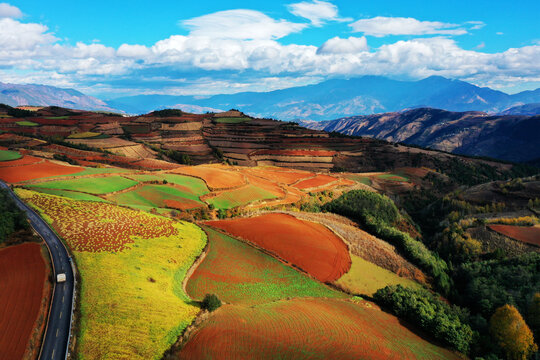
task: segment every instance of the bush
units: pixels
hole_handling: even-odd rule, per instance
[[[10,234],[18,230],[25,229],[29,227],[28,223],[26,221],[26,217],[25,213],[18,208],[15,203],[12,199],[8,194],[6,190],[0,188],[0,243],[4,242]]]
[[[464,311],[460,308],[451,306],[436,297],[425,289],[411,289],[405,288],[400,285],[395,285],[379,289],[374,295],[374,300],[381,305],[389,308],[393,314],[404,319],[430,333],[437,339],[449,346],[464,353],[468,353],[473,339],[473,332],[470,326],[462,322],[460,316]]]
[[[206,294],[202,302],[202,308],[207,310],[211,312],[219,308],[222,304],[221,300],[214,294]]]

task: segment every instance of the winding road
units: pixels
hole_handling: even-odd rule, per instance
[[[50,251],[52,258],[54,273],[54,281],[56,281],[56,274],[62,273],[66,273],[66,281],[62,283],[55,283],[53,297],[47,324],[46,333],[44,337],[39,359],[42,360],[63,360],[67,358],[67,350],[71,333],[72,314],[74,294],[74,276],[70,257],[65,247],[57,236],[49,227],[41,217],[15,195],[6,183],[0,181],[0,187],[6,189],[19,208],[26,212],[28,218],[32,226],[44,239]]]

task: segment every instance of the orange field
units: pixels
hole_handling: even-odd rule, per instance
[[[311,156],[315,157],[319,156],[326,157],[333,157],[336,153],[335,151],[319,150],[294,150],[258,150],[253,153],[253,155],[271,155],[294,156]]]
[[[347,247],[339,237],[322,225],[307,221],[300,220],[288,214],[272,213],[250,218],[241,218],[229,220],[209,221],[208,225],[224,230],[232,235],[253,243],[271,252],[307,272],[317,279],[323,282],[335,281],[350,269],[351,261]]]
[[[303,190],[307,189],[320,187],[329,184],[338,180],[338,179],[331,176],[318,174],[313,178],[301,181],[295,184],[294,187]]]
[[[300,180],[315,176],[315,174],[308,172],[298,171],[294,171],[277,168],[250,168],[245,171],[268,180],[289,185],[294,183]]]
[[[33,205],[39,208],[44,215],[53,221],[52,225],[59,235],[68,241],[71,250],[95,252],[106,251],[110,252],[123,250],[127,244],[134,242],[132,237],[137,236],[145,238],[154,238],[173,235],[177,233],[170,220],[139,211],[129,209],[105,203],[87,201],[83,202],[70,200],[70,199],[23,190],[18,192],[20,196]]]
[[[46,277],[46,266],[41,253],[40,245],[36,243],[25,243],[0,250],[0,299],[0,360],[22,359],[29,342],[36,321],[39,314]]]
[[[83,168],[74,166],[65,166],[46,160],[47,161],[22,166],[4,167],[0,169],[0,179],[1,179],[9,183],[13,183],[46,177],[53,176],[74,174],[84,170]]]
[[[38,162],[43,161],[43,159],[31,156],[25,156],[21,158],[16,160],[8,161],[4,161],[0,162],[0,168],[5,167],[20,166],[38,163]]]
[[[243,176],[239,172],[233,171],[228,171],[212,167],[195,166],[191,167],[184,166],[172,171],[172,173],[183,174],[200,178],[204,180],[210,189],[221,189],[238,187],[246,184]]]
[[[513,239],[538,246],[540,246],[540,227],[536,226],[523,226],[505,225],[496,224],[492,225],[488,225],[490,229]]]
[[[293,299],[295,300],[273,302],[251,307],[236,305],[225,305],[216,311],[195,331],[181,351],[177,354],[179,359],[394,359],[460,359],[456,354],[432,344],[413,333],[395,317],[381,310],[371,303],[363,301],[357,303],[334,299]]]

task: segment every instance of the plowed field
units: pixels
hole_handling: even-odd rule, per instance
[[[330,184],[338,180],[338,179],[331,176],[318,174],[313,178],[305,180],[299,182],[294,185],[293,186],[299,189],[304,190],[312,188],[315,188]]]
[[[61,165],[47,160],[47,161],[37,163],[23,166],[15,166],[7,168],[0,168],[0,178],[9,183],[13,183],[35,179],[53,176],[75,174],[84,170],[82,167]]]
[[[192,336],[178,355],[180,359],[379,359],[460,359],[451,352],[433,345],[410,331],[395,317],[382,311],[371,303],[363,301],[358,303],[332,299],[295,299],[288,301],[281,301],[250,307],[235,305],[226,305],[217,310]]]
[[[540,246],[540,226],[523,226],[505,225],[495,224],[493,225],[489,225],[489,228],[497,232],[514,239],[520,241],[538,246]]]
[[[322,225],[298,219],[290,215],[273,213],[250,218],[245,218],[207,222],[212,226],[224,230],[230,234],[251,242],[277,255],[287,261],[299,267],[313,276],[320,281],[324,282],[335,281],[348,271],[351,265],[351,260],[347,247],[339,237]]]
[[[210,189],[218,189],[238,187],[244,185],[245,181],[243,177],[239,172],[220,169],[212,167],[196,166],[192,166],[188,167],[181,167],[173,171],[174,173],[190,175],[203,179]]]
[[[4,360],[21,359],[29,342],[32,330],[38,316],[42,297],[44,284],[46,280],[46,266],[40,250],[40,246],[36,243],[25,243],[0,250],[0,299],[0,359]]]

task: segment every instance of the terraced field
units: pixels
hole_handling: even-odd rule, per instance
[[[460,359],[456,354],[431,344],[413,333],[401,324],[397,318],[381,310],[372,303],[364,301],[354,302],[334,299],[293,299],[295,300],[273,302],[251,307],[239,305],[226,305],[217,310],[191,337],[185,346],[178,354],[178,359],[348,359]]]
[[[290,215],[279,213],[271,213],[255,217],[206,222],[212,226],[224,230],[228,233],[253,243],[273,253],[300,268],[322,282],[335,281],[350,269],[351,261],[347,247],[339,237],[322,225],[307,221],[300,220]]]
[[[117,204],[148,207],[171,208],[182,210],[186,210],[204,206],[205,204],[199,200],[199,196],[187,187],[180,187],[180,188],[164,185],[144,185],[131,191],[117,194],[108,198]]]
[[[292,297],[343,297],[344,295],[329,288],[315,281],[251,246],[207,227],[203,227],[208,235],[208,247],[207,254],[203,261],[196,269],[187,283],[187,292],[193,299],[202,299],[206,293],[213,293],[218,295],[220,299],[228,303],[249,305],[262,303]]]
[[[225,189],[239,187],[246,184],[244,177],[239,172],[227,170],[223,166],[222,168],[215,166],[187,166],[185,167],[181,167],[172,171],[176,174],[182,174],[199,178],[204,180],[208,187],[213,190],[216,189]]]
[[[316,175],[316,176],[310,179],[303,180],[293,185],[295,187],[301,190],[307,190],[305,189],[315,188],[327,185],[334,182],[338,180],[337,178],[331,176],[319,174]]]
[[[66,190],[52,189],[38,188],[33,189],[39,192],[47,194],[60,196],[74,200],[91,201],[103,202],[107,202],[107,201],[99,197],[92,195],[84,193],[74,191]]]
[[[205,200],[207,203],[212,205],[218,209],[229,209],[249,204],[258,201],[268,200],[278,198],[275,194],[269,191],[251,184],[250,184],[241,188],[222,192],[216,196],[214,196]]]
[[[0,250],[0,293],[0,360],[22,359],[31,337],[32,332],[39,314],[46,277],[46,265],[41,253],[41,246],[36,243],[27,243],[6,248]]]
[[[70,190],[89,193],[92,194],[104,194],[123,190],[138,184],[138,182],[119,176],[108,176],[110,177],[87,178],[48,181],[28,186],[39,188],[53,189]]]
[[[165,351],[174,343],[183,330],[194,318],[199,310],[184,293],[182,283],[188,269],[205,246],[206,236],[196,225],[174,221],[142,212],[102,203],[76,201],[19,189],[16,193],[42,212],[44,217],[66,241],[73,252],[81,278],[81,319],[78,340],[78,352],[81,359],[121,358],[130,359],[160,359]]]
[[[0,179],[1,179],[9,183],[15,183],[30,180],[53,176],[64,175],[70,175],[78,173],[84,170],[82,167],[63,165],[53,162],[47,160],[43,161],[30,158],[28,160],[26,156],[22,159],[13,161],[12,164],[4,164],[12,166],[6,166],[0,167]],[[14,162],[20,162],[17,164]],[[29,164],[23,164],[27,162]]]

